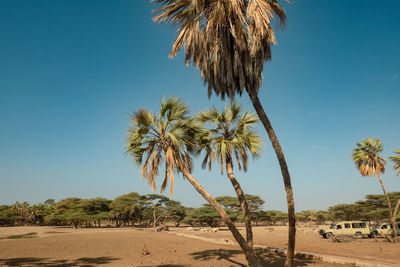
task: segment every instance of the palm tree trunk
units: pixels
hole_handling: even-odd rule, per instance
[[[185,170],[181,170],[182,173],[192,185],[203,197],[205,199],[214,207],[224,222],[232,233],[235,239],[238,243],[243,251],[245,255],[250,267],[262,267],[262,266],[257,257],[252,247],[249,247],[247,243],[225,211],[214,198],[205,191],[205,190],[189,172]]]
[[[293,267],[296,232],[296,222],[295,213],[294,200],[289,171],[286,162],[282,149],[276,135],[268,118],[256,93],[253,92],[246,87],[249,96],[256,111],[268,134],[270,140],[274,149],[279,162],[284,183],[286,194],[288,210],[289,231],[288,238],[287,256],[285,262],[284,267]]]
[[[380,176],[380,174],[378,174],[379,181],[383,190],[384,193],[386,197],[389,209],[390,215],[391,219],[392,217],[393,216],[391,203],[388,195],[383,184],[383,182]]]
[[[232,159],[227,157],[227,161],[226,168],[228,176],[234,188],[236,193],[239,200],[240,206],[244,217],[244,221],[246,230],[246,235],[247,243],[249,247],[253,248],[253,235],[251,222],[250,218],[248,205],[242,189],[240,185],[236,179],[233,173]]]
[[[396,216],[398,212],[400,205],[400,199],[399,199],[396,205],[393,213],[392,220],[391,219],[393,230],[394,237],[396,240],[397,236],[396,219]]]

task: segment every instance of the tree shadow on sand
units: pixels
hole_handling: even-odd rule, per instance
[[[196,252],[191,254],[194,260],[208,261],[214,259],[219,260],[223,260],[229,262],[235,266],[247,267],[247,265],[234,259],[237,256],[243,255],[243,252],[240,250],[236,250],[218,249],[216,250],[207,250]],[[256,249],[256,253],[260,260],[263,266],[274,267],[280,267],[284,265],[285,259],[285,255],[282,253],[269,251],[264,249]],[[295,257],[295,266],[306,266],[311,263],[315,263],[315,261],[311,259],[307,259],[304,255],[300,255]]]
[[[119,258],[105,257],[99,257],[91,258],[85,257],[70,261],[71,260],[54,260],[46,258],[25,257],[21,258],[0,259],[0,266],[34,266],[57,267],[68,267],[73,266],[90,267],[98,265],[107,264],[112,261],[119,260]]]

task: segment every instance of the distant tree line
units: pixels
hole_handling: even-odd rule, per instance
[[[83,199],[79,198],[68,198],[57,202],[52,199],[31,205],[26,202],[17,202],[9,206],[0,204],[0,226],[37,225],[87,227],[155,227],[168,224],[178,226],[182,224],[193,226],[202,226],[217,227],[223,224],[221,217],[210,204],[203,204],[200,208],[185,207],[178,201],[172,200],[165,196],[156,194],[141,195],[134,192],[117,197],[113,200],[102,198]],[[386,197],[382,195],[367,195],[364,200],[357,201],[352,204],[340,204],[330,207],[325,211],[306,210],[295,213],[298,223],[324,224],[331,221],[350,220],[365,220],[379,222],[390,220],[390,215],[387,208]],[[257,195],[246,195],[251,219],[257,225],[282,225],[287,223],[287,213],[274,210],[263,210],[262,207],[265,202]],[[216,198],[234,223],[243,223],[243,216],[240,210],[240,204],[237,197],[229,196],[222,196]],[[400,192],[389,193],[390,199],[400,199]]]

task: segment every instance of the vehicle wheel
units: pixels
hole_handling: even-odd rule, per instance
[[[363,236],[361,232],[358,232],[354,235],[358,238],[362,238]]]
[[[331,233],[327,233],[326,236],[327,239],[332,239],[333,238],[333,234]]]

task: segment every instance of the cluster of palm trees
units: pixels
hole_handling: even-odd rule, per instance
[[[258,91],[262,84],[263,68],[265,62],[271,59],[271,46],[276,44],[275,33],[272,25],[274,18],[278,19],[278,28],[286,28],[286,16],[278,0],[210,0],[206,1],[184,0],[151,0],[161,6],[155,10],[156,16],[152,19],[158,23],[162,22],[171,23],[178,27],[177,35],[171,51],[170,56],[174,58],[182,47],[185,51],[185,62],[187,66],[191,63],[200,70],[202,79],[208,86],[208,97],[214,93],[224,99],[227,95],[231,100],[246,91],[266,131],[274,149],[280,166],[287,198],[289,229],[287,255],[284,266],[293,266],[296,225],[294,202],[290,176],[286,161],[280,144],[270,122],[258,97]],[[172,159],[176,160],[176,165],[170,165],[171,170],[179,170],[195,187],[200,193],[202,189],[190,176],[191,162],[185,153],[180,153],[171,149],[166,155],[166,161],[170,164]],[[244,249],[253,242],[238,241],[248,257],[250,266],[256,266],[260,265],[255,257],[251,256],[246,252],[253,249]],[[150,173],[144,173],[145,178],[154,175],[157,168],[150,168]],[[166,174],[167,180],[173,181],[172,172]],[[232,227],[227,224],[235,234],[239,239],[239,233]],[[214,206],[223,216],[223,210],[219,208],[216,202]],[[208,194],[201,193],[205,198],[209,199]],[[229,224],[228,216],[224,221]],[[178,139],[174,145],[180,145]],[[159,154],[155,153],[154,158]],[[243,201],[243,211],[245,206]]]
[[[156,190],[156,176],[160,174],[159,168],[164,168],[164,179],[161,185],[161,193],[170,183],[170,192],[173,193],[174,179],[174,174],[179,173],[183,175],[204,198],[213,206],[229,229],[243,250],[251,267],[260,265],[253,248],[253,237],[248,205],[243,190],[233,174],[233,168],[235,159],[239,169],[247,170],[248,158],[250,153],[253,157],[258,157],[261,142],[260,138],[252,128],[258,121],[257,115],[242,112],[241,106],[234,102],[223,110],[219,111],[214,107],[193,117],[189,113],[189,108],[181,99],[174,97],[162,100],[160,111],[157,115],[145,109],[139,109],[131,116],[132,124],[129,130],[127,145],[127,152],[141,168],[142,175],[153,189]],[[210,169],[215,161],[221,166],[221,175],[225,169],[238,197],[246,228],[246,240],[241,234],[222,206],[211,196],[205,190],[192,175],[193,162],[192,157],[201,155],[203,151],[205,155],[202,166]]]
[[[17,202],[10,206],[10,211],[19,214],[20,217],[22,221],[22,225],[25,225],[26,223],[30,224],[37,223],[43,223],[45,215],[49,213],[51,211],[53,204],[54,206],[54,201],[52,200],[48,200],[43,203],[37,203],[33,205],[31,205],[27,202]]]
[[[357,146],[353,151],[352,158],[362,176],[369,176],[369,177],[377,175],[379,181],[387,201],[388,206],[392,224],[392,228],[394,233],[394,237],[398,236],[397,235],[396,222],[397,213],[400,205],[400,198],[397,202],[395,209],[392,208],[389,196],[384,186],[381,176],[385,171],[385,165],[387,162],[380,154],[383,150],[383,145],[379,138],[368,138],[363,141],[358,143],[357,142]],[[396,150],[394,155],[390,156],[390,158],[394,164],[394,170],[396,170],[396,176],[398,176],[400,172],[400,150]]]

